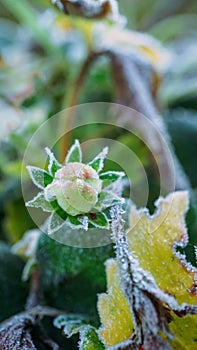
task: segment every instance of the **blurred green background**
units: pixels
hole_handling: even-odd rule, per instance
[[[23,309],[27,293],[27,283],[21,282],[20,276],[24,262],[10,252],[9,247],[20,239],[26,231],[36,227],[24,204],[20,181],[23,156],[29,141],[34,133],[41,124],[56,113],[69,106],[70,97],[73,93],[73,84],[87,55],[97,44],[94,29],[99,30],[96,22],[66,16],[55,8],[46,0],[0,0],[0,171],[0,257],[1,261],[0,280],[0,320]],[[148,34],[158,40],[170,57],[168,64],[157,76],[159,82],[155,94],[155,102],[166,123],[174,149],[190,181],[192,202],[187,218],[190,240],[186,250],[188,260],[195,264],[194,247],[197,243],[197,91],[197,43],[196,39],[197,13],[197,2],[193,0],[119,0],[120,13],[127,18],[127,26],[135,36],[135,31]],[[70,311],[84,312],[92,304],[91,314],[95,317],[96,293],[105,290],[103,261],[113,254],[110,246],[102,252],[98,272],[101,276],[101,280],[96,280],[88,270],[88,263],[82,253],[83,267],[76,271],[69,271],[67,265],[56,270],[55,263],[62,248],[46,237],[42,236],[38,251],[38,260],[43,266],[45,279],[43,281],[46,298],[50,304],[67,309],[69,305],[73,305]],[[109,59],[101,56],[89,69],[78,99],[78,103],[97,102],[115,102],[115,91]],[[153,210],[153,204],[158,195],[158,176],[151,156],[142,142],[127,133],[111,130],[101,130],[99,136],[112,136],[132,149],[141,161],[148,175],[151,192],[148,205]],[[39,153],[47,142],[47,134],[32,148],[31,164],[40,165]],[[76,304],[77,295],[65,302],[65,296],[72,295],[77,283],[76,275],[85,286]],[[83,140],[90,137],[95,130],[85,128],[83,132]],[[145,36],[141,44],[150,50]],[[75,345],[75,340],[68,343],[68,349]],[[89,288],[91,292],[88,298],[83,297]],[[80,130],[70,138],[80,137]],[[65,275],[70,284],[65,286],[64,281]],[[76,250],[73,254],[73,261],[78,253]],[[62,251],[62,256],[71,253]],[[160,57],[161,62],[163,55],[161,50]],[[4,304],[4,300],[13,301]],[[139,174],[135,173],[136,182]],[[56,154],[60,157],[57,147]],[[56,333],[53,337],[60,337]]]

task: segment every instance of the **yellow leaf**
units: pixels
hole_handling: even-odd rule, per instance
[[[141,33],[116,26],[111,26],[106,23],[99,23],[98,30],[95,24],[95,29],[97,34],[98,42],[96,45],[100,45],[100,47],[115,47],[119,49],[133,49],[138,50],[141,57],[147,60],[157,72],[164,72],[172,59],[172,53],[167,49],[162,46],[161,43],[150,35],[143,33]]]
[[[131,315],[129,305],[127,301],[122,292],[120,282],[120,278],[118,272],[118,268],[114,259],[111,259],[106,261],[107,287],[108,291],[107,294],[100,294],[98,302],[98,309],[101,320],[102,326],[99,331],[100,336],[106,346],[112,346],[117,344],[130,338],[133,332],[133,327]]]
[[[151,216],[143,210],[138,210],[134,207],[132,208],[130,218],[131,229],[127,234],[128,243],[131,250],[138,260],[141,267],[151,273],[160,288],[170,294],[174,295],[179,303],[185,302],[189,304],[196,304],[196,295],[192,294],[190,291],[194,282],[194,273],[189,266],[181,262],[176,251],[176,244],[181,242],[183,246],[186,245],[188,237],[184,219],[185,214],[188,209],[188,193],[180,191],[169,194],[166,198],[160,198],[156,204],[158,209],[155,215]]]
[[[170,294],[174,295],[179,303],[196,304],[196,295],[191,293],[192,284],[194,283],[194,271],[181,261],[176,253],[176,245],[181,242],[184,246],[187,242],[187,233],[184,218],[186,212],[188,208],[188,192],[176,192],[170,194],[165,198],[160,198],[157,204],[157,211],[155,215],[151,216],[144,209],[138,210],[133,206],[130,218],[131,224],[131,228],[127,235],[129,246],[132,252],[138,259],[141,266],[152,274],[160,288]],[[112,259],[107,261],[106,268],[107,277],[108,293],[100,295],[98,305],[98,309],[102,324],[100,331],[100,336],[103,340],[106,346],[112,346],[129,339],[133,331],[133,327],[130,310],[128,303],[122,292],[120,278],[115,260]],[[184,317],[179,317],[172,312],[173,320],[169,326],[175,338],[171,342],[172,348],[176,350],[195,350],[197,347],[197,315],[187,315]]]
[[[188,315],[184,317],[181,318],[173,314],[172,316],[173,316],[174,321],[170,323],[170,328],[173,334],[175,335],[176,339],[171,342],[173,349],[178,350],[196,350],[197,348],[197,315]]]

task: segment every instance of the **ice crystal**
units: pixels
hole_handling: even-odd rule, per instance
[[[35,350],[37,349],[33,341],[31,334],[31,330],[35,324],[35,317],[26,315],[28,316],[17,316],[13,317],[10,321],[4,324],[0,330],[0,338],[1,350],[13,350],[11,349],[29,350],[27,349]]]
[[[36,350],[38,349],[37,345],[38,341],[34,341],[34,333],[38,334],[40,348],[45,348],[53,350],[58,350],[59,346],[54,342],[46,336],[46,335],[40,327],[36,316],[28,314],[29,313],[20,314],[13,317],[9,320],[3,323],[0,327],[0,350]]]
[[[78,140],[75,140],[75,142],[71,147],[69,151],[65,160],[65,164],[67,164],[71,162],[80,162],[81,164],[82,160],[82,154],[80,145]]]
[[[126,234],[124,228],[124,222],[122,218],[123,212],[120,204],[111,208],[112,226],[112,239],[115,245],[117,261],[107,262],[108,293],[104,294],[99,297],[98,308],[102,323],[100,330],[100,335],[106,345],[110,345],[116,349],[130,349],[124,342],[127,339],[133,340],[138,349],[142,345],[146,350],[153,349],[175,349],[179,348],[185,344],[186,348],[191,349],[195,347],[195,331],[197,320],[197,306],[195,302],[196,298],[193,284],[193,290],[185,290],[178,301],[172,293],[166,292],[167,286],[161,289],[158,283],[166,278],[173,278],[175,287],[179,284],[180,275],[169,275],[165,272],[160,271],[158,275],[157,266],[160,262],[151,265],[152,269],[150,274],[148,261],[151,263],[151,257],[157,259],[163,253],[162,248],[166,245],[159,236],[160,232],[164,233],[166,228],[169,236],[166,240],[170,254],[179,257],[173,253],[173,246],[178,246],[178,239],[182,237],[182,246],[186,241],[186,234],[183,216],[187,208],[187,193],[179,192],[170,195],[165,199],[160,199],[158,203],[160,210],[157,215],[152,217],[145,212],[135,209],[139,216],[137,217],[134,209],[132,212],[132,223],[131,232]],[[182,267],[179,260],[179,265],[184,276],[184,281],[180,279],[180,287],[184,286],[183,282],[192,281],[191,276],[195,284],[194,271],[186,270]],[[165,266],[161,263],[164,269],[169,267],[171,262],[173,268],[175,260],[172,260]],[[131,320],[124,326],[124,320],[129,318],[130,314]],[[161,239],[161,248],[159,248],[158,239]],[[148,262],[146,265],[142,264],[143,260]],[[191,345],[187,347],[188,343],[190,338]],[[169,237],[171,237],[171,243],[169,246]],[[189,298],[192,292],[194,297]],[[154,278],[156,272],[157,282]],[[161,221],[159,226],[157,220]],[[134,331],[132,335],[132,324]],[[192,303],[187,305],[187,301]],[[179,300],[183,302],[180,305]],[[190,328],[190,332],[186,331]]]
[[[82,315],[73,314],[70,314],[66,315],[62,315],[57,317],[54,321],[54,326],[60,329],[62,329],[64,335],[65,335],[69,338],[78,333],[80,334],[79,349],[80,350],[87,350],[91,349],[98,350],[103,350],[104,346],[103,345],[99,339],[95,328],[87,323],[89,321]]]
[[[82,164],[82,151],[78,140],[76,140],[69,150],[65,160],[65,165],[61,165],[57,160],[52,152],[47,148],[45,149],[49,159],[48,171],[35,167],[27,166],[31,178],[35,185],[43,191],[27,203],[26,206],[37,208],[41,207],[44,211],[52,213],[48,221],[48,233],[52,234],[63,226],[66,221],[73,228],[86,230],[91,227],[110,229],[110,223],[109,208],[118,203],[123,203],[121,197],[114,193],[113,186],[119,182],[125,174],[122,172],[111,172],[101,173],[108,151],[107,147],[100,153],[88,164]]]

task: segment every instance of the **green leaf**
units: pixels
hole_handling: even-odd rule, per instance
[[[22,282],[21,277],[24,265],[22,259],[15,255],[10,252],[10,248],[4,243],[0,243],[0,304],[0,322],[14,314],[15,314],[23,310],[25,306],[26,300],[28,293],[28,287],[26,283]]]
[[[53,208],[51,204],[49,203],[51,202],[46,201],[45,197],[43,192],[39,192],[34,198],[26,203],[26,206],[29,207],[39,208],[40,206],[43,210],[44,211],[49,212],[53,211]]]
[[[54,326],[57,328],[62,329],[64,334],[69,338],[75,334],[79,333],[79,332],[86,322],[87,320],[84,316],[76,314],[69,314],[65,315],[61,315],[57,317],[54,321]]]
[[[88,249],[79,247],[79,248],[61,244],[56,241],[45,234],[42,234],[39,241],[37,249],[37,259],[42,275],[42,287],[44,291],[46,304],[66,311],[64,313],[80,313],[88,316],[99,322],[96,306],[98,293],[102,293],[105,289],[106,280],[104,263],[107,258],[114,256],[114,252],[112,244],[109,244],[105,246]]]
[[[37,258],[43,272],[44,279],[46,276],[46,282],[48,282],[51,275],[51,283],[56,278],[67,276],[74,277],[83,272],[88,278],[93,280],[105,287],[105,271],[104,264],[105,260],[109,257],[114,256],[114,253],[112,245],[108,245],[91,249],[74,247],[63,245],[52,239],[48,235],[43,234],[40,238],[37,248]]]
[[[88,217],[89,221],[94,227],[98,228],[102,228],[109,229],[109,221],[107,217],[104,213],[100,212],[95,212],[97,213],[88,213]]]
[[[102,187],[104,188],[109,186],[126,175],[125,174],[124,172],[112,171],[111,171],[104,173],[100,174],[100,176],[99,176],[102,181]]]
[[[51,175],[54,176],[58,169],[62,168],[62,166],[57,160],[54,155],[47,146],[45,149],[45,150],[49,158],[49,161],[48,170]]]
[[[105,147],[102,152],[97,155],[89,164],[91,167],[99,173],[102,170],[104,166],[104,161],[107,155],[108,151],[108,147]]]
[[[65,224],[65,220],[59,215],[58,214],[58,213],[54,211],[50,217],[49,216],[48,227],[48,234],[52,234],[53,233],[59,229]]]
[[[33,182],[38,188],[43,189],[49,184],[52,183],[53,179],[53,178],[49,173],[44,170],[40,168],[31,166],[27,166],[27,169]]]
[[[78,216],[74,217],[69,215],[68,218],[67,223],[68,221],[69,226],[74,229],[83,229],[87,230],[88,228],[88,220],[87,216]]]
[[[79,141],[77,140],[76,139],[74,144],[73,144],[68,152],[67,156],[65,160],[65,164],[67,164],[73,162],[82,162],[82,153]]]
[[[60,329],[62,329],[63,333],[69,338],[74,335],[80,332],[80,336],[79,349],[84,350],[101,350],[105,349],[99,338],[95,328],[87,323],[87,319],[80,315],[74,314],[70,314],[66,315],[62,315],[57,317],[54,321],[54,326]]]
[[[95,208],[100,211],[105,210],[107,208],[111,207],[113,205],[118,204],[122,204],[124,203],[124,199],[114,194],[113,192],[109,191],[102,191],[99,195],[98,203],[96,204]]]
[[[81,329],[80,335],[79,350],[104,350],[104,346],[101,342],[96,331],[94,327],[87,325],[88,326],[84,326],[83,329]]]

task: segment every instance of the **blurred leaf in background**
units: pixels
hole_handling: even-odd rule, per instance
[[[29,140],[42,123],[71,104],[77,79],[90,52],[111,46],[126,49],[132,47],[142,57],[153,66],[155,80],[153,85],[155,103],[159,108],[167,127],[176,153],[191,183],[192,204],[186,218],[189,234],[189,243],[185,250],[190,261],[195,265],[196,259],[193,247],[197,245],[197,161],[196,157],[197,139],[197,116],[196,112],[197,82],[196,52],[197,4],[195,0],[119,0],[120,13],[127,18],[127,27],[115,25],[112,20],[88,20],[83,17],[67,16],[47,0],[0,0],[0,107],[1,111],[0,146],[0,238],[2,242],[0,246],[0,316],[1,320],[25,309],[28,284],[21,281],[21,276],[25,263],[10,252],[10,245],[20,240],[24,233],[35,226],[24,205],[20,181],[23,156]],[[96,307],[97,294],[106,290],[106,282],[104,262],[115,255],[111,245],[100,248],[86,249],[63,246],[43,234],[40,238],[36,254],[42,278],[42,286],[46,304],[62,309],[64,312],[81,313],[89,316],[96,327],[99,323]],[[158,192],[158,176],[153,158],[146,146],[136,137],[128,133],[123,129],[109,128],[91,125],[92,116],[87,114],[90,125],[74,130],[71,136],[71,142],[76,138],[83,142],[91,138],[112,138],[127,146],[136,154],[146,171],[151,189],[150,208]],[[102,56],[89,65],[77,95],[76,103],[83,103],[99,101],[106,102],[115,102],[115,86],[109,57]],[[42,322],[45,328],[63,348],[77,349],[78,335],[68,340],[62,337],[60,330],[55,330],[50,319],[46,317]],[[49,130],[49,134],[45,134],[32,146],[30,163],[40,167],[42,150],[53,130]],[[140,187],[141,176],[138,167],[132,166],[132,184]],[[108,161],[106,169],[117,170],[117,164]],[[96,337],[91,328],[91,340]],[[61,158],[57,147],[57,159]],[[124,191],[128,196],[128,188]],[[118,152],[114,147],[113,152]]]
[[[24,265],[23,261],[18,257],[10,252],[10,247],[4,243],[0,243],[0,287],[1,285],[0,292],[0,322],[14,314],[24,310],[27,296],[28,294],[28,287],[27,283],[22,282],[21,277],[22,270]]]

